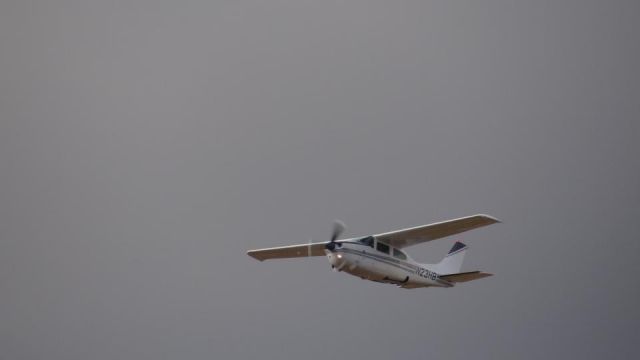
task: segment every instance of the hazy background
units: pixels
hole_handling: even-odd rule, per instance
[[[640,221],[640,30],[638,1],[476,1],[273,0],[267,1],[51,1],[4,0],[0,5],[0,359],[541,359],[628,359],[638,357]],[[328,239],[334,217],[347,222],[347,236],[366,235],[482,212],[499,217],[505,223],[408,250],[419,261],[438,261],[456,239],[471,245],[464,269],[494,272],[494,277],[448,289],[403,290],[331,272],[325,258],[259,262],[245,255],[246,249]]]

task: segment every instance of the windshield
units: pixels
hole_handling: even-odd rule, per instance
[[[369,236],[358,240],[359,243],[366,245],[373,248],[374,240],[375,239],[371,236]]]

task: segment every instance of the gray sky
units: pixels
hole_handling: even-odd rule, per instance
[[[592,359],[637,357],[640,291],[637,280],[640,224],[640,75],[639,8],[638,1],[468,1],[284,1],[111,1],[6,1],[0,4],[0,359],[324,359],[331,357],[358,359],[524,359],[555,358]],[[245,255],[246,249],[328,239],[334,217],[347,222],[347,236],[366,235],[481,212],[500,217],[505,223],[408,250],[419,261],[438,261],[456,239],[471,245],[464,269],[494,272],[494,277],[448,289],[402,290],[331,272],[325,258],[260,263]]]

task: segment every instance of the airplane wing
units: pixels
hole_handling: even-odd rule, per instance
[[[430,241],[467,231],[492,224],[500,222],[499,220],[488,215],[479,214],[475,215],[431,224],[374,235],[376,239],[397,248],[403,248],[421,243]]]
[[[492,276],[493,274],[486,273],[478,271],[474,271],[470,272],[459,273],[446,275],[440,275],[439,278],[450,282],[466,282]]]
[[[263,261],[268,259],[285,258],[305,257],[312,256],[324,256],[325,245],[329,242],[320,242],[318,243],[311,243],[285,246],[251,250],[247,251],[248,255],[258,260]]]

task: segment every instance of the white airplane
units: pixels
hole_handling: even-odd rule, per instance
[[[480,279],[493,275],[480,271],[460,272],[465,252],[468,248],[464,243],[456,242],[446,256],[438,264],[422,264],[410,258],[402,249],[413,245],[438,239],[492,224],[500,222],[497,218],[482,214],[374,235],[358,238],[337,240],[344,229],[344,225],[337,221],[330,241],[285,246],[251,250],[246,253],[250,256],[261,261],[269,259],[319,256],[326,255],[333,270],[343,271],[366,280],[393,284],[403,288],[438,287],[452,287],[457,283]]]

